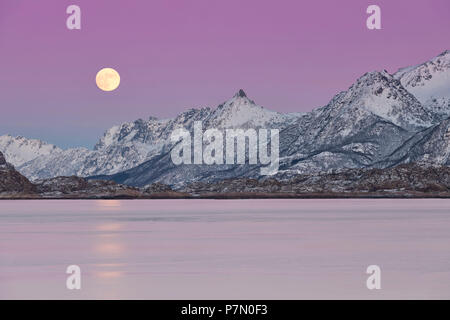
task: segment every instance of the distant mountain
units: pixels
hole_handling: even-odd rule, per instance
[[[159,186],[155,186],[141,191],[135,188],[130,187],[117,184],[111,181],[103,181],[99,180],[91,181],[76,176],[66,177],[58,177],[50,179],[42,180],[32,183],[15,169],[13,165],[7,162],[3,154],[0,151],[0,199],[41,198],[90,198],[94,199],[101,198],[132,198],[145,196],[148,197],[156,197],[163,191],[166,197],[179,197],[179,195],[166,188]]]
[[[21,136],[15,137],[8,135],[0,136],[0,152],[2,152],[8,160],[8,162],[17,167],[40,156],[46,156],[55,153],[61,152],[61,149],[51,144],[46,143],[42,141],[34,139],[28,139]]]
[[[250,128],[280,129],[280,167],[278,177],[287,179],[297,174],[326,172],[348,168],[384,168],[403,163],[416,162],[431,164],[448,165],[449,146],[447,137],[450,96],[450,52],[446,51],[440,55],[420,65],[402,69],[393,75],[385,71],[367,73],[361,77],[346,91],[339,93],[326,105],[307,113],[284,114],[262,108],[247,96],[243,90],[239,90],[232,98],[215,108],[190,109],[171,119],[159,119],[152,117],[124,123],[108,129],[92,150],[81,148],[63,150],[41,142],[42,146],[36,141],[10,137],[6,140],[23,141],[6,148],[7,142],[0,143],[0,150],[6,150],[5,155],[8,160],[17,164],[18,170],[32,180],[72,175],[113,180],[117,182],[140,187],[159,182],[179,188],[188,183],[197,182],[212,183],[223,179],[246,178],[260,178],[260,165],[173,165],[169,154],[174,146],[169,137],[175,129],[183,127],[192,132],[194,121],[202,121],[203,129]]]

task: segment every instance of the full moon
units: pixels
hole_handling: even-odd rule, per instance
[[[111,68],[103,68],[97,73],[96,78],[96,83],[99,88],[104,91],[111,91],[116,90],[120,83],[120,77],[119,73],[115,70]]]

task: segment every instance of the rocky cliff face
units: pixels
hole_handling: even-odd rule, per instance
[[[35,186],[25,177],[15,170],[13,166],[6,162],[4,155],[0,151],[0,193],[14,194],[19,193],[28,193],[32,194],[35,193]]]

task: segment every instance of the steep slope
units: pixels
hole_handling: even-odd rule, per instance
[[[433,114],[423,107],[420,102],[401,85],[402,84],[386,71],[380,72],[371,72],[366,74],[357,80],[345,94],[341,97],[337,103],[341,105],[345,105],[347,109],[357,110],[361,108],[391,122],[396,125],[408,130],[414,131],[420,128],[424,128],[429,126],[436,121]]]
[[[446,118],[450,116],[450,51],[447,50],[431,60],[417,66],[400,69],[394,76],[397,79],[399,79],[403,86],[410,92],[427,108],[431,111],[440,115],[442,119]]]
[[[141,196],[141,192],[135,188],[127,186],[119,185],[111,181],[103,181],[99,180],[95,181],[89,181],[83,178],[74,176],[68,177],[59,177],[37,181],[34,188],[41,198],[88,198],[92,199],[103,198],[137,198]]]
[[[17,167],[40,156],[44,156],[63,151],[61,149],[51,144],[46,143],[39,140],[33,139],[28,139],[21,136],[15,137],[8,135],[0,136],[0,150],[4,155],[8,162]]]
[[[13,166],[6,162],[4,155],[0,151],[0,194],[8,194],[23,193],[30,194],[35,193],[35,186],[25,177],[15,170]]]
[[[375,164],[375,166],[381,168],[393,166],[403,163],[417,162],[423,165],[450,165],[450,118],[449,118],[432,127],[419,132],[413,136],[403,145],[396,150],[384,160]]]

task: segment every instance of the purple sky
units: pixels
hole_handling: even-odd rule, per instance
[[[387,69],[392,72],[401,67],[422,62],[450,48],[450,1],[446,0],[316,0],[312,1],[286,0],[120,0],[22,0],[0,0],[0,135],[5,133],[43,139],[63,147],[83,145],[91,147],[102,133],[112,125],[150,116],[171,117],[191,107],[215,106],[231,97],[239,88],[243,88],[251,98],[264,107],[283,112],[306,111],[325,104],[338,92],[346,89],[360,76],[367,71]],[[104,67],[113,67],[120,73],[122,82],[117,91],[101,92],[95,85],[96,71]],[[382,30],[371,31],[366,28],[366,9],[369,4],[378,4],[382,10]],[[71,4],[80,5],[82,12],[82,30],[67,30],[65,9]]]

